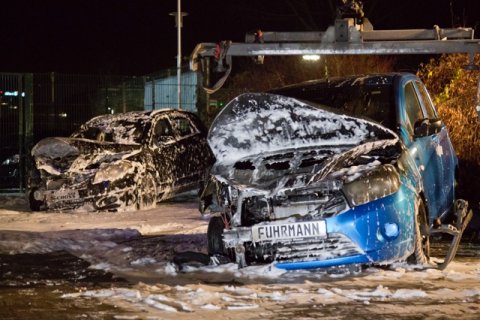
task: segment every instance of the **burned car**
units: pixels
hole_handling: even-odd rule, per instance
[[[206,173],[213,161],[213,157],[206,140],[206,130],[197,117],[191,113],[173,110],[158,110],[131,112],[122,114],[97,116],[84,124],[68,138],[60,137],[46,138],[37,143],[31,152],[36,164],[34,177],[30,184],[30,202],[32,210],[46,209],[51,210],[72,210],[80,207],[89,211],[134,208],[142,209],[154,206],[157,202],[198,187],[205,178]]]
[[[208,185],[202,190],[201,213],[213,213],[207,232],[209,254],[232,258],[241,266],[257,263],[273,263],[279,268],[287,269],[333,267],[344,265],[387,263],[409,259],[417,264],[429,261],[429,235],[435,231],[444,231],[453,226],[443,223],[450,214],[459,214],[458,237],[466,224],[465,207],[455,202],[455,176],[457,160],[446,129],[436,112],[424,86],[416,76],[403,73],[386,74],[308,82],[265,93],[244,94],[231,101],[215,119],[209,132],[208,141],[216,158]]]

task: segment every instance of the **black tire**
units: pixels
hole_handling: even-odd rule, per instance
[[[31,211],[41,211],[41,208],[43,204],[43,202],[35,199],[34,196],[34,194],[37,189],[33,188],[35,189],[30,189],[29,192],[28,196],[29,198],[29,204]]]
[[[138,210],[142,210],[154,208],[156,206],[157,198],[157,188],[156,183],[154,177],[150,174],[146,174],[142,179],[141,184],[137,188],[137,206]]]
[[[223,243],[223,231],[225,226],[222,217],[218,216],[215,216],[210,219],[207,231],[208,251],[209,255],[213,255],[217,254],[224,255],[227,253],[225,247]]]
[[[429,225],[427,213],[425,205],[422,199],[421,201],[420,199],[415,215],[414,235],[415,247],[414,251],[409,259],[409,262],[415,264],[428,264],[430,260],[430,246]]]

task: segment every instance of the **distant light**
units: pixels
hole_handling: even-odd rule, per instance
[[[4,96],[18,96],[19,94],[19,92],[17,91],[5,91],[4,93],[3,91]],[[25,92],[22,92],[21,95],[23,97],[25,97]],[[2,93],[1,91],[0,93]]]
[[[59,117],[66,118],[67,118],[67,113],[63,112],[61,113],[59,113]]]
[[[318,55],[304,55],[302,56],[303,60],[308,61],[316,61],[320,60],[320,56]]]

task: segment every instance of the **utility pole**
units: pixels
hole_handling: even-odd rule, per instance
[[[183,17],[189,14],[181,11],[181,0],[177,0],[177,12],[168,14],[175,17],[175,25],[177,28],[177,109],[181,111],[181,51],[182,53],[181,46],[181,29],[183,25]]]

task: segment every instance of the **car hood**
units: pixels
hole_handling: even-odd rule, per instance
[[[239,186],[260,188],[270,192],[282,188],[302,187],[318,183],[328,177],[332,179],[353,180],[363,172],[381,164],[390,162],[400,157],[401,147],[398,136],[390,130],[374,122],[328,111],[326,107],[310,105],[295,99],[278,95],[260,93],[262,94],[244,94],[231,101],[213,122],[208,137],[208,142],[217,159],[211,173]]]
[[[141,152],[141,145],[135,144],[122,144],[77,138],[55,137],[50,137],[42,140],[33,147],[31,153],[35,160],[38,169],[42,169],[52,175],[59,175],[63,173],[70,172],[96,171],[102,163],[106,163],[128,158]]]

